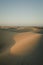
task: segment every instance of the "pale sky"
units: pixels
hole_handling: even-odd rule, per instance
[[[16,26],[35,26],[33,25],[39,26],[43,26],[43,0],[0,0],[0,25],[6,25],[4,26],[9,25],[7,26],[11,25],[12,26],[13,25],[14,26],[18,25]]]

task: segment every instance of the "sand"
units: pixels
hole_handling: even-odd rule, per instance
[[[27,52],[31,53],[34,49],[36,45],[37,46],[38,43],[41,37],[41,34],[34,33],[30,32],[26,32],[22,33],[19,33],[12,38],[16,41],[16,45],[15,43],[10,49],[10,54],[15,55],[23,55],[29,53]]]

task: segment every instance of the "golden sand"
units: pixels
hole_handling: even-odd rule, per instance
[[[16,42],[17,43],[10,48],[10,53],[14,55],[22,55],[28,53],[26,52],[31,52],[38,43],[39,39],[40,41],[41,35],[39,34],[30,32],[27,32],[23,33],[19,33],[14,37],[13,38]]]

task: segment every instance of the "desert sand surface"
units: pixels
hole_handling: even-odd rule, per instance
[[[16,33],[16,32],[13,32],[8,30],[0,30],[0,45],[1,43],[5,45],[3,48],[5,47],[6,50],[5,50],[5,52],[4,51],[0,52],[0,65],[43,65],[43,30],[40,30],[40,32],[36,33],[37,31],[35,30],[36,32],[33,31],[30,31],[30,32],[22,32],[20,33],[20,32],[18,32]],[[1,51],[2,48],[0,50]],[[3,54],[2,52],[4,52]],[[14,41],[15,41],[15,44]],[[3,46],[3,45],[2,46]],[[0,46],[1,47],[1,46]]]
[[[25,32],[23,33],[19,33],[12,38],[16,41],[16,45],[15,43],[10,49],[10,53],[14,55],[21,55],[25,54],[29,52],[30,53],[35,50],[33,49],[38,46],[37,45],[41,37],[41,34],[39,34],[31,32]]]

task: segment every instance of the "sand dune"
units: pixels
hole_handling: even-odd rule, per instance
[[[10,53],[16,55],[22,55],[28,53],[29,52],[30,54],[32,50],[33,51],[35,47],[35,45],[36,47],[41,37],[41,35],[36,33],[28,32],[24,32],[26,33],[20,33],[18,34],[14,37],[13,38],[16,42],[17,43],[10,48]]]
[[[2,37],[0,38],[2,40],[0,41],[1,43],[4,42],[3,44],[5,44],[6,41],[6,45],[5,45],[5,48],[7,46],[7,50],[4,53],[3,52],[2,53],[0,53],[0,65],[3,65],[4,64],[4,65],[30,65],[30,64],[35,65],[36,64],[36,65],[42,65],[43,62],[43,34],[41,34],[41,32],[43,33],[41,30],[40,33],[33,33],[33,32],[21,32],[21,33],[17,33],[15,34],[15,32],[9,32],[7,33],[7,31],[5,32],[4,31],[1,31],[0,34]],[[13,42],[15,41],[16,43]],[[1,32],[3,33],[1,34]],[[11,51],[9,52],[9,50]],[[15,40],[13,41],[13,40]],[[25,55],[25,54],[27,54]],[[4,33],[3,32],[4,32]],[[13,38],[12,38],[13,37]],[[9,45],[8,44],[9,44]],[[8,46],[7,45],[8,45]],[[30,54],[31,53],[31,54]],[[16,56],[17,55],[17,56]]]

